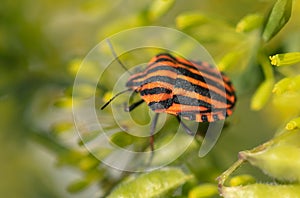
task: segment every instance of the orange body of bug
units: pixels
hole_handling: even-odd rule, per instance
[[[197,63],[181,58],[176,58],[166,53],[164,54],[160,54],[151,59],[146,69],[142,72],[134,74],[130,77],[126,85],[130,89],[140,93],[142,100],[145,101],[152,110],[157,113],[161,113],[163,112],[184,118],[188,120],[193,120],[197,122],[213,122],[219,120],[223,120],[232,113],[233,108],[236,102],[236,97],[234,89],[228,77],[221,73],[215,68],[211,67],[208,63],[203,62]]]
[[[118,93],[100,108],[104,109],[115,97],[128,91],[134,91],[140,94],[142,99],[126,108],[127,111],[131,111],[144,102],[156,113],[152,122],[150,132],[150,142],[151,150],[154,151],[154,132],[159,113],[166,113],[175,115],[180,123],[188,134],[192,135],[196,134],[188,128],[181,120],[181,118],[198,122],[212,122],[220,120],[224,120],[227,116],[231,115],[236,102],[236,97],[234,89],[229,79],[225,74],[221,73],[215,68],[205,62],[194,62],[181,58],[176,58],[167,53],[159,54],[151,59],[148,65],[144,71],[131,75],[126,85],[128,89]],[[117,59],[123,68],[127,70],[120,60]],[[110,43],[109,43],[114,55],[116,55]]]

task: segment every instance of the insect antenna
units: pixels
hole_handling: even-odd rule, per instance
[[[117,61],[121,66],[124,70],[125,70],[130,74],[132,74],[128,69],[122,62],[118,57],[114,49],[112,44],[108,38],[107,40],[106,40],[113,55]]]
[[[137,107],[145,101],[143,99],[139,101],[130,105],[131,106],[127,106],[125,109],[126,112],[130,112],[131,111]]]
[[[111,98],[110,99],[110,100],[103,105],[100,109],[102,110],[110,103],[118,96],[122,94],[132,90],[133,89],[128,89],[124,90],[118,93]]]

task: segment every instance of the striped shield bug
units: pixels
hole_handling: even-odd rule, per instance
[[[127,89],[118,93],[101,107],[101,111],[114,99],[121,94],[130,91],[140,94],[141,100],[129,105],[125,110],[130,112],[144,102],[148,105],[150,109],[156,113],[152,122],[150,129],[150,142],[151,150],[154,151],[154,133],[158,118],[159,113],[165,113],[174,115],[188,134],[192,135],[196,134],[189,129],[187,125],[181,120],[184,119],[199,122],[214,122],[220,120],[224,120],[227,116],[231,115],[236,102],[236,97],[234,89],[228,77],[206,62],[194,62],[180,57],[176,57],[168,53],[161,53],[152,58],[149,62],[146,68],[142,71],[131,75],[126,84]],[[107,41],[113,54],[122,67],[128,71],[124,65],[117,56],[109,40]]]

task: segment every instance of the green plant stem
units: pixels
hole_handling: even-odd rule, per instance
[[[244,163],[245,159],[241,158],[240,158],[231,166],[217,178],[218,182],[218,186],[220,194],[222,195],[222,190],[224,186],[225,181],[226,181],[229,176],[230,175]]]
[[[265,80],[273,80],[274,82],[274,76],[271,63],[270,62],[268,58],[268,56],[266,56],[266,54],[263,48],[261,48],[258,53],[258,61],[260,64],[262,68],[265,78]]]

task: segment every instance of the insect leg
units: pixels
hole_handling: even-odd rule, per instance
[[[150,144],[151,150],[153,153],[154,149],[154,134],[158,119],[159,114],[157,113],[156,113],[151,124],[150,131]]]
[[[187,134],[191,135],[192,136],[196,135],[195,134],[195,133],[191,131],[187,125],[183,122],[179,116],[176,116],[177,119],[181,126],[183,127]]]
[[[128,112],[132,111],[134,109],[144,102],[144,100],[140,100],[140,101],[134,103],[129,106],[125,107],[125,111]]]

